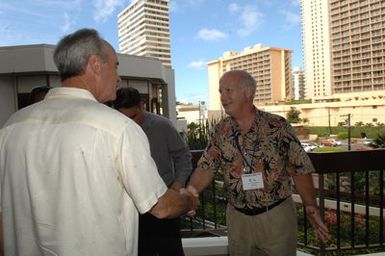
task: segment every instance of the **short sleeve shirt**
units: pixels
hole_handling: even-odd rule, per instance
[[[216,125],[210,134],[209,143],[198,163],[198,167],[215,171],[219,170],[223,174],[224,180],[224,188],[229,203],[235,207],[240,208],[251,208],[268,206],[278,200],[290,196],[292,192],[292,181],[291,176],[311,173],[315,171],[310,159],[307,154],[303,149],[290,124],[282,117],[256,109],[255,121],[249,131],[242,133],[236,122],[230,117],[225,118]],[[241,175],[247,173],[255,173],[259,171],[262,175],[264,187],[258,189],[244,190]]]
[[[147,139],[141,128],[121,113],[97,102],[91,93],[80,88],[52,88],[44,100],[21,110],[14,114],[0,131],[0,201],[3,223],[6,255],[23,255],[38,256],[43,255],[94,256],[101,255],[118,256],[137,255],[138,212],[143,213],[149,211],[166,191],[167,187],[158,174],[155,163],[151,157]]]

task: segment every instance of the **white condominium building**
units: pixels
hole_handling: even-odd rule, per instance
[[[316,98],[344,93],[366,93],[370,91],[385,90],[385,46],[384,42],[385,34],[385,0],[302,0],[302,20],[305,78],[307,98]]]
[[[385,34],[385,0],[351,0],[347,1],[335,0],[329,0],[331,45],[333,94],[360,92],[376,91],[385,89],[384,81],[385,75],[384,71],[385,67],[384,63],[385,59],[385,46],[384,42]]]
[[[332,94],[331,79],[330,47],[330,43],[328,17],[328,4],[329,0],[302,0],[302,27],[303,47],[306,90],[305,98],[310,98],[328,96]]]
[[[161,60],[164,65],[171,68],[170,34],[169,23],[169,0],[137,0],[133,2],[118,15],[118,24],[119,44],[120,52],[122,53],[140,56],[151,57]]]
[[[292,72],[293,80],[293,91],[292,95],[293,95],[292,99],[297,100],[301,100],[305,98],[305,92],[304,75],[303,70],[299,67],[294,67]]]

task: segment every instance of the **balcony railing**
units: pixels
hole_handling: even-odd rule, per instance
[[[322,215],[332,234],[332,240],[327,244],[321,247],[315,240],[313,232],[308,222],[299,196],[294,193],[293,198],[297,205],[298,227],[298,247],[313,254],[322,255],[333,255],[345,253],[353,253],[385,250],[384,225],[384,188],[385,150],[370,150],[366,151],[356,151],[325,153],[308,153],[317,172],[313,177],[317,193],[317,197]],[[184,222],[182,231],[185,237],[217,237],[226,236],[225,215],[226,200],[222,194],[222,183],[218,176],[210,187],[205,190],[200,197],[201,205],[194,218],[187,218]],[[203,151],[192,151],[194,168]]]

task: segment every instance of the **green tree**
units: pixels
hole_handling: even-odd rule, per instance
[[[209,122],[208,120],[199,124],[194,122],[188,124],[187,129],[187,141],[190,149],[192,150],[196,150],[203,149],[207,146],[209,134],[212,127],[216,125],[219,121],[214,119]]]
[[[303,120],[300,117],[301,112],[294,107],[291,107],[289,112],[287,113],[286,118],[289,123],[299,123]]]

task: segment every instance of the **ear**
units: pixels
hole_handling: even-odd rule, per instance
[[[142,112],[144,109],[144,102],[141,100],[139,104],[139,107]]]
[[[252,97],[253,99],[253,90],[251,86],[247,86],[245,89],[245,93],[247,97],[248,98]]]
[[[101,71],[101,64],[100,57],[96,55],[92,54],[89,57],[88,62],[88,66],[90,69],[95,75],[99,75]]]

